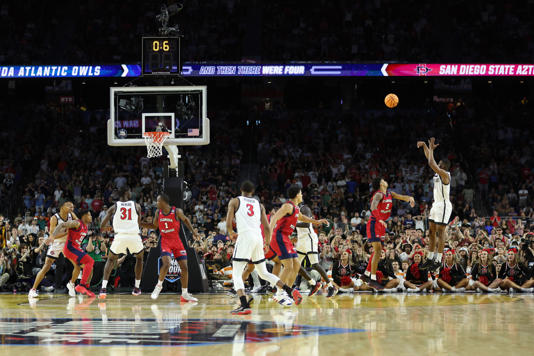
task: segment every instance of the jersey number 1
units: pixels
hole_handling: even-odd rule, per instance
[[[121,208],[121,217],[120,215],[121,220],[132,220],[132,217],[131,208],[123,208],[125,207]]]
[[[253,205],[251,204],[247,204],[246,206],[248,210],[248,211],[247,215],[250,216],[254,216],[254,214]]]

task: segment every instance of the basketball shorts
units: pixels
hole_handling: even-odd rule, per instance
[[[452,203],[449,201],[444,201],[440,202],[433,202],[429,215],[429,221],[433,221],[435,223],[439,225],[448,225],[450,217],[452,213]]]
[[[112,243],[110,247],[110,251],[115,254],[125,254],[129,251],[131,254],[135,254],[139,253],[144,249],[143,244],[140,235],[136,234],[116,234]]]
[[[270,243],[270,249],[275,255],[279,257],[280,260],[299,257],[289,236],[284,234],[280,231],[276,231]]]
[[[187,259],[187,254],[182,242],[180,238],[161,238],[161,256],[169,256],[173,255],[176,260],[183,260]]]
[[[89,255],[78,247],[72,244],[71,242],[67,241],[62,252],[63,252],[64,256],[69,259],[73,261],[79,265],[82,264],[82,260],[85,256]]]
[[[384,239],[386,230],[385,226],[381,223],[375,218],[371,217],[366,226],[367,234],[367,238],[369,243],[378,242],[384,243]]]
[[[257,234],[249,232],[239,233],[235,246],[233,255],[232,260],[238,262],[247,262],[257,264],[265,261],[265,258],[263,244],[263,239],[261,234]]]
[[[50,245],[49,245],[46,256],[55,259],[59,258],[59,257],[63,251],[66,244],[65,240],[54,240],[52,244]]]
[[[319,263],[318,252],[318,237],[314,230],[310,230],[309,228],[297,228],[297,233],[298,239],[296,247],[298,257],[300,264],[307,257],[312,265]]]

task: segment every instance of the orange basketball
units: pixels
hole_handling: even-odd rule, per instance
[[[395,94],[391,93],[387,95],[384,100],[386,106],[390,108],[393,108],[397,106],[399,102],[399,99],[397,95]]]

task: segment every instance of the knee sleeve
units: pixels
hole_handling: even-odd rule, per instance
[[[267,281],[274,287],[279,280],[280,279],[276,276],[268,272],[266,267],[265,262],[263,262],[256,265],[256,269],[260,278]]]
[[[242,277],[243,272],[246,267],[246,262],[236,261],[234,261],[232,265],[233,269],[232,275],[232,279],[234,284],[234,288],[236,291],[240,290],[244,290],[244,283]]]

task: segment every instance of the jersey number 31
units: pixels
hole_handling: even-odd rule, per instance
[[[124,207],[120,209],[121,213],[120,219],[123,220],[132,220],[132,215],[131,208],[124,208]]]

